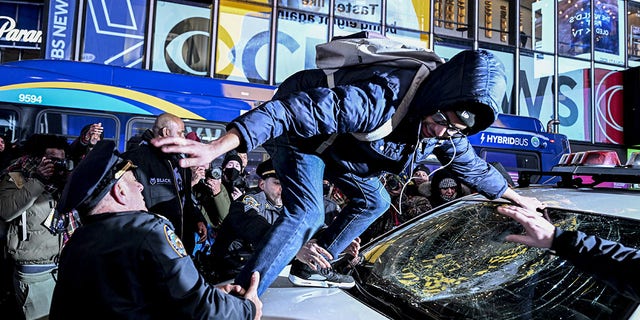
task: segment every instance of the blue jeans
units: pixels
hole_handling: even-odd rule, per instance
[[[275,281],[284,267],[289,264],[303,244],[309,240],[324,223],[324,208],[322,182],[326,165],[318,156],[300,151],[290,139],[284,135],[270,141],[264,145],[271,157],[282,187],[283,212],[267,234],[259,247],[235,279],[235,283],[247,288],[253,271],[260,271],[261,279],[258,289],[259,296]],[[318,243],[330,252],[335,258],[377,218],[387,210],[390,204],[389,196],[378,178],[362,178],[349,174],[337,175],[327,172],[327,176],[331,178],[350,200],[350,204],[342,210],[336,219],[322,235]]]

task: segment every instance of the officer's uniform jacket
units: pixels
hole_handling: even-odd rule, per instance
[[[77,229],[62,251],[57,285],[54,294],[50,319],[84,318],[89,319],[254,319],[255,307],[251,301],[229,295],[205,283],[175,233],[169,221],[159,216],[140,211],[102,214],[83,218],[84,225]]]

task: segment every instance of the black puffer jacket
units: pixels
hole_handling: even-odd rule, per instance
[[[381,139],[370,142],[359,141],[349,133],[370,133],[392,117],[416,70],[396,69],[385,67],[373,67],[345,70],[336,75],[336,87],[331,89],[326,87],[326,78],[321,70],[307,70],[292,76],[283,83],[274,99],[252,110],[230,123],[228,128],[236,128],[241,133],[243,142],[241,149],[251,150],[272,138],[284,135],[301,150],[311,153],[332,134],[338,134],[336,140],[321,156],[325,162],[328,170],[352,173],[363,177],[377,175],[384,171],[395,173],[405,169],[415,154],[418,161],[434,152],[443,164],[453,158],[450,168],[468,184],[492,199],[501,196],[508,187],[499,173],[476,155],[465,137],[448,140],[427,139],[421,142],[419,138],[420,119],[439,110],[444,111],[464,107],[476,114],[476,125],[472,128],[471,133],[484,129],[494,121],[505,93],[506,78],[503,66],[493,55],[485,51],[463,51],[447,62],[434,69],[419,89],[410,106],[407,114],[391,134]]]

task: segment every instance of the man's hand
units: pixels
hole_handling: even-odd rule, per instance
[[[357,258],[359,253],[361,239],[358,237],[356,237],[343,252]]]
[[[91,125],[89,129],[83,138],[83,142],[89,144],[94,145],[99,141],[102,134],[104,130],[101,123],[96,123]]]
[[[207,227],[205,223],[201,221],[197,222],[197,232],[200,237],[197,243],[203,243],[207,238]]]
[[[206,183],[209,187],[211,191],[214,196],[218,195],[221,191],[221,179],[206,178]]]
[[[539,209],[544,209],[545,205],[537,199],[535,198],[522,196],[510,188],[507,188],[502,197],[509,200],[514,203],[524,208],[534,212]]]
[[[193,187],[203,179],[205,179],[205,167],[201,166],[196,166],[198,167],[193,167],[191,168],[192,172],[191,186]]]
[[[296,255],[296,259],[310,266],[314,270],[318,271],[318,268],[330,268],[331,266],[330,262],[324,257],[326,256],[329,260],[333,259],[332,255],[325,249],[319,246],[316,239],[312,239],[305,243]]]
[[[262,315],[262,303],[259,298],[257,293],[257,289],[260,281],[260,275],[257,271],[252,274],[249,287],[244,294],[244,298],[253,302],[256,308],[256,314],[254,319],[260,319]]]
[[[259,299],[257,292],[257,288],[259,284],[260,280],[260,275],[257,271],[253,273],[250,282],[249,288],[246,290],[239,285],[232,284],[228,284],[215,287],[218,289],[226,293],[231,295],[244,297],[244,298],[253,302],[256,308],[256,314],[254,319],[260,319],[262,314],[262,303]]]
[[[215,288],[217,288],[227,294],[230,294],[238,296],[244,296],[246,292],[246,290],[239,285],[233,284],[227,284],[223,285],[220,285]]]
[[[179,163],[181,167],[186,168],[196,166],[205,166],[225,152],[221,152],[216,149],[214,144],[205,144],[192,140],[180,137],[159,137],[151,140],[153,145],[161,148],[163,152],[168,153],[185,154],[189,156],[188,158],[180,159]]]
[[[195,166],[208,166],[214,159],[239,146],[241,141],[240,134],[234,127],[219,139],[214,141],[209,144],[205,144],[188,139],[179,137],[165,137],[152,139],[151,142],[154,146],[161,148],[164,153],[181,153],[189,156],[180,160],[180,166],[184,168]]]
[[[535,212],[538,209],[542,209],[545,207],[544,204],[537,199],[532,197],[528,197],[520,196],[519,198],[519,202],[517,202],[517,204],[524,208]]]
[[[523,244],[534,247],[543,248],[550,248],[554,239],[555,226],[543,217],[537,212],[516,206],[502,206],[497,208],[498,213],[505,215],[519,222],[525,229],[525,235],[514,235],[514,234],[506,236],[505,240]]]
[[[45,182],[49,180],[54,173],[55,170],[54,165],[52,160],[46,157],[43,157],[38,165],[35,169],[35,177],[39,179],[41,182]]]

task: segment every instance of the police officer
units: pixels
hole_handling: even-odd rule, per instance
[[[217,237],[212,249],[213,255],[213,264],[219,281],[227,280],[234,277],[241,269],[248,258],[253,254],[255,246],[262,240],[282,211],[281,187],[270,159],[259,164],[255,173],[260,177],[259,186],[261,191],[255,194],[244,195],[241,200],[232,203],[228,214],[219,230]]]
[[[199,274],[176,234],[173,225],[165,218],[148,212],[141,192],[143,188],[131,171],[136,166],[116,155],[114,141],[100,141],[74,171],[65,187],[57,211],[62,212],[78,211],[83,225],[77,229],[62,251],[60,260],[58,280],[54,291],[50,319],[112,319],[116,318],[147,319],[258,319],[261,315],[262,304],[257,296],[256,290],[260,274],[254,273],[251,286],[245,291],[238,286],[228,285],[217,288],[208,285]]]

